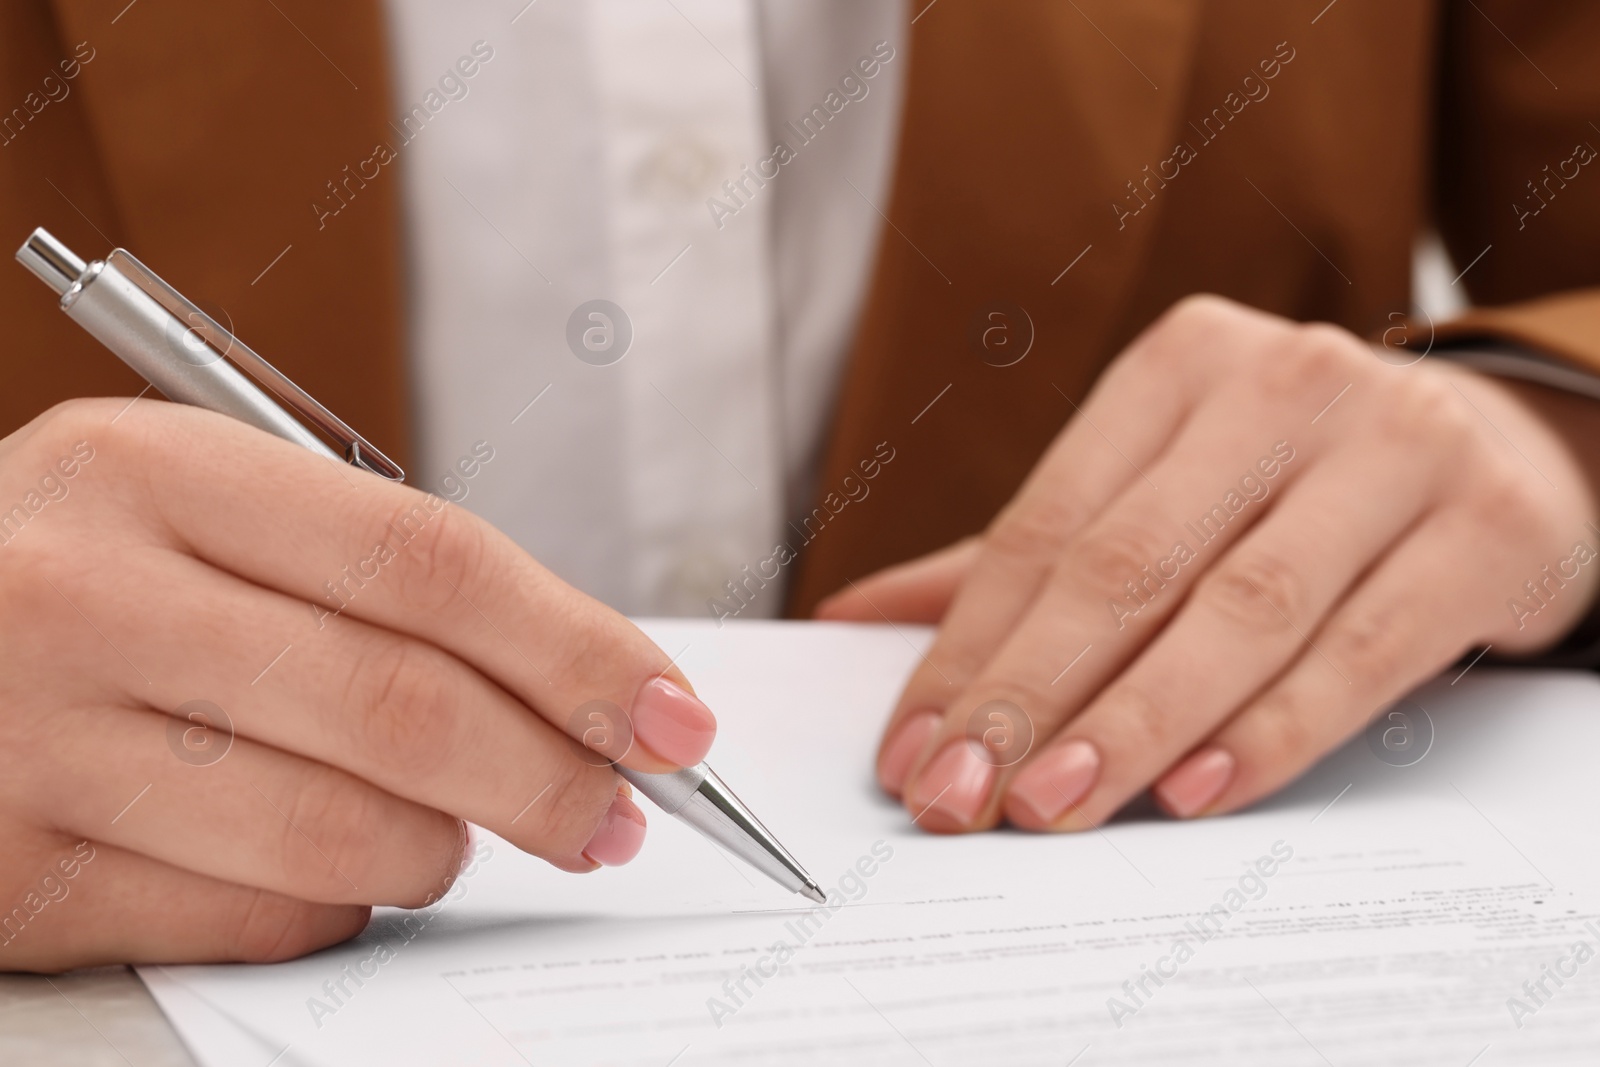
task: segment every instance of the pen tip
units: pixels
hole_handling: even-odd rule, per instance
[[[826,896],[817,884],[809,881],[801,892],[803,895],[819,904],[826,904]]]

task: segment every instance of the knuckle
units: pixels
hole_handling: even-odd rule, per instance
[[[94,476],[84,473],[88,463],[102,456],[127,452],[135,435],[126,427],[111,424],[119,402],[103,400],[72,400],[55,405],[0,442],[0,549],[0,575],[7,588],[6,605],[15,614],[21,598],[46,602],[57,596],[37,574],[40,563],[64,564],[81,571],[99,558],[105,532],[87,522],[83,506],[52,506],[83,494],[79,487]],[[143,481],[159,461],[122,464],[134,482]],[[114,461],[101,458],[94,468],[96,472]]]
[[[287,803],[277,802],[286,814],[280,837],[280,867],[289,885],[320,898],[346,899],[365,876],[374,823],[373,792],[352,786],[337,771],[312,765]]]
[[[1140,359],[1156,366],[1186,366],[1213,341],[1219,340],[1247,314],[1240,305],[1215,294],[1200,293],[1186,296],[1175,302],[1148,329],[1144,338],[1147,343],[1136,344],[1133,349]]]
[[[373,647],[358,657],[344,705],[355,710],[347,717],[357,732],[355,741],[370,760],[400,776],[430,776],[456,757],[459,699],[439,654],[416,642],[393,638],[373,641]]]
[[[127,428],[111,424],[103,400],[70,400],[55,405],[0,442],[0,456],[5,460],[6,484],[15,481],[14,489],[18,492],[36,488],[41,475],[54,474],[58,463],[91,457],[96,449],[104,451],[115,441],[120,445],[127,437]]]
[[[0,537],[0,599],[0,627],[17,640],[18,644],[6,643],[10,650],[17,651],[31,643],[28,634],[57,629],[59,621],[71,613],[71,608],[49,583],[48,576],[66,544],[61,539],[21,536],[23,526],[12,528],[7,512],[0,511]]]
[[[959,690],[961,681],[974,676],[981,668],[992,651],[992,645],[986,634],[973,632],[956,635],[939,634],[927,652],[925,661],[919,661],[904,689],[900,703],[901,708],[943,708]]]
[[[1251,632],[1273,634],[1289,630],[1294,619],[1305,619],[1309,608],[1309,596],[1306,585],[1297,568],[1282,559],[1270,554],[1256,553],[1243,558],[1226,560],[1202,581],[1196,592],[1197,600],[1211,611]]]
[[[1298,347],[1303,357],[1312,362],[1344,370],[1356,362],[1363,362],[1370,356],[1366,344],[1343,328],[1324,322],[1312,322],[1294,326],[1293,330],[1299,340]]]
[[[1279,350],[1268,361],[1262,376],[1263,389],[1270,396],[1289,400],[1316,399],[1331,388],[1338,389],[1353,376],[1356,355],[1365,355],[1362,345],[1342,330],[1322,323],[1294,327],[1293,341]]]
[[[294,944],[309,925],[310,911],[315,906],[262,889],[253,889],[241,902],[238,916],[231,925],[229,955],[235,960],[254,963],[277,962],[295,955]]]
[[[1400,636],[1424,631],[1414,629],[1409,610],[1400,602],[1381,605],[1357,605],[1330,628],[1323,643],[1324,652],[1352,684],[1369,688],[1382,687],[1403,672],[1406,663],[1413,658],[1414,652]]]
[[[1448,383],[1428,374],[1410,374],[1399,380],[1386,383],[1384,398],[1375,415],[1375,431],[1386,442],[1412,447],[1431,447],[1439,454],[1453,460],[1457,455],[1455,446],[1467,444],[1476,434],[1476,413],[1459,397],[1454,395]]]
[[[29,440],[42,439],[53,446],[83,438],[103,430],[112,433],[118,432],[106,415],[108,401],[98,400],[73,399],[58,403],[41,413],[21,431],[21,436]]]
[[[1220,295],[1209,293],[1193,293],[1180,298],[1158,319],[1157,326],[1180,327],[1187,331],[1199,329],[1203,331],[1224,329],[1236,322],[1243,312],[1242,306]]]
[[[902,695],[900,706],[906,709],[931,706],[941,708],[956,695],[967,681],[977,675],[996,650],[1007,629],[1005,622],[1009,615],[1002,617],[997,609],[1010,610],[1012,602],[1008,600],[1002,604],[991,597],[983,603],[964,603],[958,599],[935,636],[932,645],[917,665]]]
[[[591,765],[576,754],[576,742],[570,742],[557,750],[545,782],[538,784],[532,791],[547,790],[546,799],[539,801],[513,829],[518,830],[519,846],[549,859],[577,856],[587,845],[611,806],[617,790],[617,777],[608,767]]]
[[[1551,501],[1519,471],[1498,459],[1478,465],[1468,507],[1474,524],[1514,541],[1520,541],[1527,535],[1547,528],[1546,522],[1551,510]]]
[[[1319,739],[1308,708],[1282,689],[1264,695],[1252,710],[1250,718],[1250,759],[1258,766],[1284,767],[1293,766],[1313,753]]]
[[[980,720],[984,727],[997,722],[1019,736],[1025,735],[1031,738],[1040,738],[1058,717],[1048,696],[1041,687],[1015,677],[989,677],[978,681],[973,688],[974,698],[963,702],[963,707],[970,705],[975,710],[997,703],[1011,705],[1021,714],[1020,721],[1007,709],[997,712],[1001,717],[986,716]],[[969,720],[967,726],[969,733],[974,728]]]
[[[385,873],[395,880],[395,895],[390,902],[396,906],[410,908],[425,907],[444,897],[454,885],[471,846],[463,821],[441,812],[428,811],[423,827],[421,844],[417,846],[415,862],[398,868],[390,866]]]
[[[449,506],[439,498],[428,496],[397,509],[383,532],[401,538],[398,595],[404,607],[434,613],[460,606],[461,595],[482,588],[489,551],[488,531],[482,522],[458,507]]]
[[[1041,506],[1008,509],[997,518],[983,539],[986,551],[1003,563],[1035,566],[1052,557],[1060,548],[1073,526],[1074,518],[1063,504],[1045,504]]]
[[[1119,751],[1131,753],[1157,751],[1170,740],[1172,718],[1148,692],[1138,685],[1125,681],[1118,684],[1106,694],[1107,708],[1112,712],[1108,722],[1109,730],[1115,730]]]
[[[1063,592],[1113,598],[1126,595],[1127,583],[1138,581],[1144,569],[1159,560],[1163,554],[1162,545],[1153,532],[1141,526],[1115,525],[1089,531],[1071,546],[1066,558],[1058,567],[1054,581],[1066,586]]]

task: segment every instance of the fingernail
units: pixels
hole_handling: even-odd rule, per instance
[[[635,738],[661,759],[686,767],[699,763],[709,750],[716,734],[716,719],[708,707],[681,687],[663,677],[659,677],[644,685],[633,703],[631,718]]]
[[[1079,802],[1091,789],[1098,777],[1100,758],[1096,747],[1087,740],[1078,739],[1040,753],[1035,760],[1021,771],[1009,787],[1007,798],[1020,804],[1033,814],[1039,828],[1053,824],[1073,805]]]
[[[910,804],[919,820],[929,813],[939,813],[963,827],[972,823],[984,807],[990,795],[995,775],[995,767],[977,757],[965,738],[956,738],[947,744],[917,778]]]
[[[942,716],[935,709],[924,709],[915,712],[900,724],[896,732],[885,748],[880,762],[879,779],[882,786],[889,794],[900,795],[912,764],[940,723]]]
[[[583,856],[593,862],[606,866],[619,866],[628,862],[636,856],[642,846],[646,832],[646,822],[642,811],[628,798],[619,791],[597,830],[583,851]]]
[[[463,820],[458,820],[461,840],[461,856],[457,872],[458,876],[470,865],[474,858],[474,850],[470,826]]]
[[[1209,746],[1191,756],[1162,779],[1155,787],[1157,797],[1169,811],[1180,817],[1189,817],[1202,811],[1220,795],[1233,778],[1236,766],[1235,758],[1227,750]]]

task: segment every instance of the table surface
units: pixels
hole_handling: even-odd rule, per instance
[[[195,1062],[136,975],[128,967],[105,967],[54,976],[0,975],[0,1063],[47,1067],[195,1067]]]

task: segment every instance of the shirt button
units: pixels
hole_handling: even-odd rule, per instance
[[[681,134],[662,140],[636,167],[633,183],[635,192],[650,199],[680,202],[685,201],[696,202],[713,193],[727,175],[722,175],[721,156],[692,135]]]

